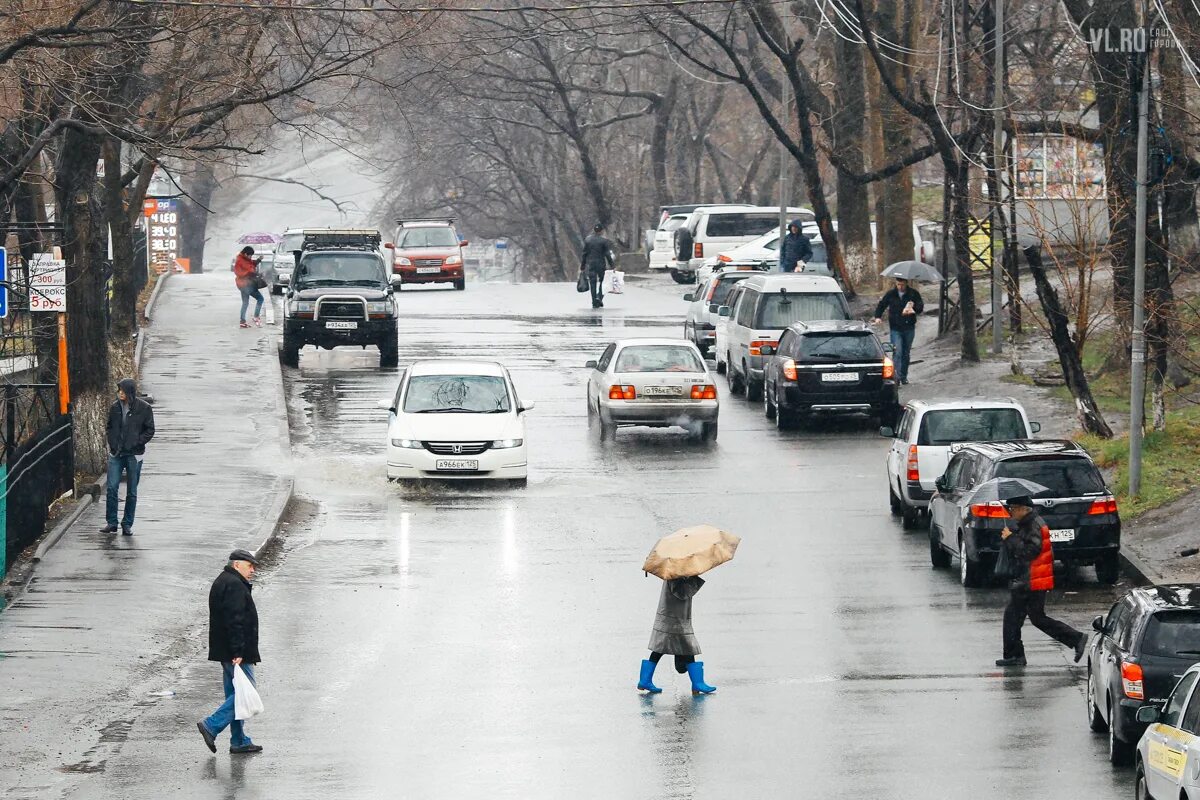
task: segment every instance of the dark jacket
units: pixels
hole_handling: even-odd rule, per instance
[[[1053,551],[1049,539],[1049,528],[1036,512],[1028,515],[1014,526],[1009,526],[1012,533],[1004,542],[1013,564],[1013,576],[1010,583],[1011,587],[1043,591],[1053,590]]]
[[[915,328],[917,316],[923,312],[924,306],[921,296],[915,289],[909,286],[902,297],[895,286],[885,294],[878,303],[874,314],[875,318],[883,318],[886,309],[886,317],[891,329],[904,329]],[[916,314],[903,316],[902,311],[909,301],[913,301],[913,307]]]
[[[780,248],[779,263],[782,272],[795,272],[799,261],[809,262],[814,255],[809,237],[802,233],[802,225],[800,220],[793,220],[788,227],[788,231],[783,238]],[[793,233],[792,228],[797,230]]]
[[[120,400],[115,401],[110,409],[106,426],[107,445],[110,453],[117,456],[140,455],[145,453],[146,445],[153,437],[155,433],[153,411],[150,405],[136,396],[136,383],[131,379],[125,379],[119,382],[118,387],[124,391],[128,400],[128,415]]]
[[[594,232],[585,239],[581,258],[580,269],[595,272],[602,272],[613,266],[612,244],[608,239]]]
[[[208,600],[210,620],[208,660],[224,662],[240,657],[247,663],[256,664],[260,661],[258,618],[255,604],[252,597],[252,586],[231,566],[226,566],[212,584]]]
[[[652,652],[667,653],[674,655],[700,655],[701,651],[693,630],[691,619],[692,598],[704,584],[704,580],[698,577],[690,577],[664,581],[660,594],[660,600],[648,647]]]

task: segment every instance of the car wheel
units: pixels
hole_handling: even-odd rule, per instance
[[[379,343],[380,359],[380,368],[394,368],[398,366],[398,341],[394,339],[388,339]]]
[[[912,530],[917,528],[919,523],[920,509],[910,506],[903,506],[901,510],[902,524],[903,529],[908,530]]]
[[[694,273],[686,273],[676,269],[671,269],[670,273],[675,282],[679,284],[691,284],[694,280]]]
[[[944,569],[949,567],[951,562],[951,555],[941,544],[941,539],[940,534],[936,529],[931,526],[930,535],[930,558],[932,567],[936,569]]]
[[[712,442],[716,440],[718,435],[718,420],[713,420],[713,421],[702,423],[701,428],[701,439],[705,442]]]
[[[775,404],[775,422],[777,430],[784,431],[792,429],[795,425],[797,417],[794,411],[793,411],[780,402],[778,391],[776,388]]]
[[[958,548],[960,564],[960,582],[962,586],[969,588],[978,587],[982,581],[982,568],[979,562],[973,561],[968,557],[965,542],[965,537],[960,533],[958,540]]]
[[[1094,732],[1102,732],[1106,730],[1108,726],[1104,718],[1101,714],[1095,702],[1094,683],[1090,659],[1088,664],[1086,698],[1087,708],[1088,722],[1090,730]]]
[[[777,410],[776,406],[772,401],[772,393],[768,385],[764,383],[762,394],[764,416],[769,420],[773,420],[777,419]]]
[[[465,279],[460,279],[453,281],[454,289],[460,291],[465,290]]]
[[[747,363],[743,362],[743,382],[745,386],[746,395],[746,399],[751,402],[756,402],[761,399],[763,389],[763,385],[761,381],[755,381],[751,378],[751,374]]]
[[[889,504],[891,515],[897,517],[901,516],[903,509],[901,500],[897,496],[893,488],[889,479],[888,491],[889,499]]]
[[[1114,766],[1124,766],[1130,763],[1133,749],[1131,745],[1120,738],[1116,732],[1118,726],[1116,725],[1112,715],[1111,702],[1107,702],[1107,707],[1109,712],[1108,739],[1108,755],[1110,763]]]
[[[718,360],[716,363],[716,370],[717,374],[727,374],[726,363]]]
[[[1145,774],[1144,767],[1139,763],[1137,767],[1135,781],[1135,796],[1136,800],[1153,800],[1148,790]]]
[[[291,337],[284,335],[280,351],[280,359],[282,364],[289,367],[298,367],[300,344]]]
[[[1108,585],[1113,585],[1117,583],[1120,577],[1120,563],[1118,555],[1116,552],[1103,556],[1095,563],[1095,570],[1097,579],[1101,584]]]
[[[587,421],[589,430],[594,429],[597,423],[597,414],[593,406],[589,397],[587,401]]]
[[[734,367],[733,362],[729,360],[726,370],[726,374],[729,391],[731,395],[736,396],[742,393],[745,388],[744,378],[738,374]]]

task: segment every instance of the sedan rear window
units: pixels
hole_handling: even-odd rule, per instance
[[[765,294],[759,305],[755,327],[762,329],[783,329],[796,322],[810,322],[828,320],[842,320],[849,319],[848,309],[843,295],[839,292],[792,293],[786,294],[776,293]]]
[[[762,235],[778,227],[779,214],[775,213],[758,214],[744,213],[725,213],[708,215],[707,225],[705,229],[706,236],[711,238],[726,237],[753,237]]]
[[[1052,458],[1031,458],[1006,460],[997,464],[994,477],[1022,478],[1048,487],[1049,493],[1041,496],[1072,497],[1100,494],[1106,491],[1102,476],[1089,459],[1079,457],[1073,458]]]
[[[510,411],[509,391],[503,377],[483,375],[420,375],[411,378],[406,393],[403,410],[407,413],[497,413]]]
[[[841,361],[860,360],[882,360],[882,350],[875,336],[870,333],[839,333],[837,334],[810,334],[801,337],[800,357],[805,359]]]
[[[1028,435],[1019,411],[1012,408],[996,408],[992,409],[965,409],[930,411],[923,416],[917,444],[924,445],[943,446],[961,442],[983,442],[1025,439]]]
[[[622,348],[613,371],[625,373],[654,372],[687,372],[698,373],[705,371],[704,365],[690,348],[682,346],[664,345],[639,345]]]
[[[1149,620],[1143,637],[1141,650],[1143,655],[1196,659],[1200,659],[1200,611],[1166,611],[1155,613]]]

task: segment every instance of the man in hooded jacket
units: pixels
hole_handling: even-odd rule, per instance
[[[586,273],[591,293],[592,307],[597,308],[603,307],[603,282],[605,271],[614,265],[614,260],[612,252],[612,243],[602,235],[604,228],[603,224],[596,224],[593,229],[593,233],[585,239],[581,256],[580,271]]]
[[[789,223],[787,232],[780,246],[779,267],[782,272],[795,272],[800,261],[809,262],[814,255],[809,237],[802,232],[802,222],[797,218]]]
[[[132,535],[137,501],[137,492],[146,445],[155,435],[153,409],[148,403],[137,397],[135,380],[126,377],[117,384],[118,397],[110,409],[107,421],[106,432],[108,452],[106,526],[100,530],[106,534],[117,531],[119,488],[122,472],[126,473],[127,491],[121,527],[123,535]]]

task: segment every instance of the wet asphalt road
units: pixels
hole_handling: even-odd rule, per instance
[[[402,293],[401,363],[428,356],[489,357],[509,365],[522,397],[538,402],[528,419],[529,487],[458,485],[403,489],[384,479],[385,414],[374,403],[394,390],[396,371],[379,372],[375,351],[306,352],[287,382],[299,502],[280,552],[256,589],[263,634],[260,683],[268,712],[248,727],[267,752],[248,759],[208,754],[191,725],[215,704],[220,682],[216,668],[198,661],[180,674],[175,696],[145,712],[107,768],[79,783],[73,797],[277,798],[488,797],[645,797],[1113,798],[1131,795],[1130,774],[1107,767],[1103,742],[1085,728],[1082,672],[1067,651],[1026,626],[1030,668],[1007,677],[996,670],[1003,591],[963,591],[952,572],[932,572],[925,538],[903,532],[887,513],[882,475],[885,443],[866,419],[781,434],[764,420],[759,406],[723,397],[720,440],[712,446],[690,441],[678,432],[621,429],[614,444],[592,442],[585,423],[583,363],[616,336],[677,334],[683,309],[676,292],[633,289],[596,313],[568,286],[487,286]],[[657,536],[700,521],[717,524],[745,537],[735,561],[714,571],[694,604],[695,626],[715,696],[694,698],[665,660],[656,677],[663,695],[642,697],[634,690],[660,584],[637,569]],[[1089,571],[1050,602],[1051,612],[1082,628],[1120,591],[1096,586]]]

